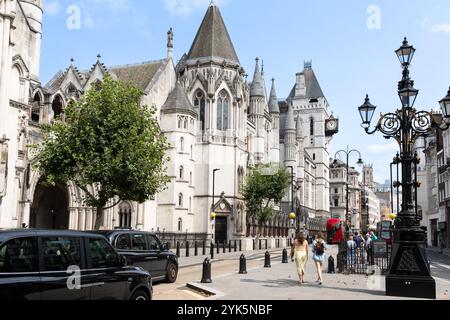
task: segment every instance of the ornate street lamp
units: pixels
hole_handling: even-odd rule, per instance
[[[415,52],[414,47],[410,46],[405,38],[402,47],[398,49],[396,53],[403,67],[403,77],[399,84],[398,91],[402,104],[401,108],[392,113],[382,114],[374,129],[370,130],[370,122],[364,121],[371,117],[369,113],[376,111],[369,108],[359,108],[363,121],[362,126],[368,135],[380,131],[386,139],[395,139],[400,147],[400,154],[399,161],[402,167],[402,207],[395,220],[394,229],[394,240],[390,265],[388,274],[386,278],[386,295],[391,296],[398,296],[436,299],[436,286],[435,281],[431,276],[430,266],[426,255],[425,246],[426,233],[420,229],[420,222],[415,210],[416,202],[413,190],[418,187],[417,177],[413,177],[413,170],[420,160],[413,150],[415,143],[418,138],[427,136],[435,130],[448,130],[450,125],[447,121],[450,115],[450,90],[447,97],[440,101],[444,119],[430,112],[414,110],[414,104],[419,91],[414,88],[414,82],[409,76],[409,67]]]
[[[346,156],[346,176],[347,174],[346,183],[346,210],[345,214],[346,234],[346,238],[348,239],[350,235],[351,227],[352,223],[351,220],[351,216],[349,210],[349,185],[350,183],[348,178],[349,176],[349,168],[350,170],[349,161],[350,156],[352,153],[356,153],[360,156],[359,157],[357,164],[360,167],[364,165],[361,154],[358,150],[354,149],[350,151],[348,146],[347,145],[347,150],[340,150],[336,152],[335,157],[334,164],[337,165],[338,163],[337,157],[338,158],[340,153],[344,153]],[[371,118],[371,117],[368,113],[365,117],[365,119]],[[370,101],[365,101],[368,102],[370,105]]]

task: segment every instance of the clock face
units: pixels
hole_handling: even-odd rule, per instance
[[[335,120],[331,120],[329,121],[328,121],[327,125],[327,129],[331,131],[336,130],[337,128],[337,121]]]

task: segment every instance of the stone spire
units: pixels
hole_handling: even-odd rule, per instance
[[[279,114],[280,112],[277,95],[276,93],[275,84],[275,79],[272,79],[272,84],[270,96],[269,101],[269,109],[270,113],[274,113]]]
[[[285,129],[286,131],[291,130],[295,132],[296,132],[296,125],[295,121],[294,112],[292,104],[290,104],[288,108],[288,110],[286,118],[286,124]]]
[[[219,9],[213,0],[210,5],[199,29],[189,52],[187,56],[187,60],[200,59],[212,59],[212,58],[224,60],[240,65],[239,60],[227,29]]]
[[[303,137],[303,121],[299,113],[297,117],[296,132],[297,140],[302,139]]]
[[[173,41],[174,37],[173,30],[171,27],[170,29],[167,33],[167,58],[169,59],[173,59],[173,47],[174,49]]]
[[[259,58],[256,58],[256,63],[254,75],[250,90],[250,97],[254,97],[258,96],[265,97],[264,81],[260,70],[259,63]]]

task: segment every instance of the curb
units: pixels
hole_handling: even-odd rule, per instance
[[[208,256],[202,256],[205,258],[200,262],[198,262],[185,265],[179,266],[179,269],[189,268],[191,267],[202,266],[204,261]],[[260,252],[262,253],[257,253],[250,255],[245,258],[248,260],[255,260],[261,257],[264,257],[265,253],[264,251],[264,253]],[[220,259],[215,259],[211,260],[211,264],[219,262],[228,261],[230,261],[234,259],[232,258],[228,258],[230,259],[224,258],[218,258]],[[277,250],[271,251],[269,250],[270,253],[276,252],[280,250],[278,248]],[[274,255],[276,256],[271,256],[271,258],[278,257],[278,255]],[[239,260],[240,255],[235,258]]]
[[[187,288],[196,292],[198,292],[207,296],[208,296],[207,299],[216,299],[226,295],[225,294],[219,291],[209,288],[198,283],[197,283],[189,282],[191,283],[187,283],[186,286]]]

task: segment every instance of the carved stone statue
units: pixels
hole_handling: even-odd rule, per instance
[[[173,30],[171,27],[167,34],[167,46],[168,48],[172,48],[174,47],[173,43],[174,37]]]

